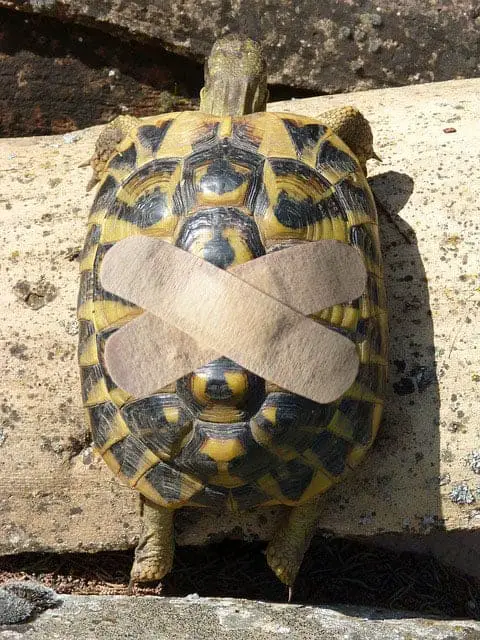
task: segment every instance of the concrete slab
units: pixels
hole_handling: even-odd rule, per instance
[[[270,109],[315,115],[338,104],[353,103],[363,110],[372,123],[382,164],[371,163],[371,183],[382,206],[381,221],[391,322],[391,375],[383,429],[375,448],[357,473],[326,496],[322,528],[339,535],[367,535],[390,532],[426,533],[438,529],[471,531],[480,527],[479,356],[479,217],[480,187],[477,168],[480,143],[480,80],[457,81],[271,104]],[[0,554],[39,550],[73,551],[125,548],[134,545],[139,530],[135,493],[119,485],[89,447],[81,407],[75,354],[76,342],[75,302],[78,277],[75,256],[83,240],[86,216],[92,197],[84,194],[88,171],[77,166],[90,155],[99,127],[63,136],[0,140],[0,303],[3,309],[0,319],[0,527]],[[276,519],[269,511],[239,516],[185,510],[177,522],[179,544],[200,543],[225,533],[236,536],[269,537]]]
[[[84,640],[124,640],[210,640],[213,636],[218,640],[267,640],[289,638],[296,640],[326,639],[331,640],[411,640],[466,640],[480,637],[480,624],[472,621],[445,621],[418,617],[414,614],[350,607],[317,607],[275,604],[242,600],[200,598],[193,594],[184,598],[88,596],[62,596],[61,606],[44,612],[31,622],[0,628],[0,640],[43,640],[77,638]]]

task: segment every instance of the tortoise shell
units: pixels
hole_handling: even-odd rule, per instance
[[[314,119],[287,114],[261,112],[239,117],[219,117],[196,112],[182,112],[151,118],[132,130],[109,161],[91,211],[87,236],[81,259],[81,283],[78,305],[80,329],[79,357],[83,396],[95,445],[113,472],[156,504],[168,507],[208,506],[242,510],[261,505],[298,504],[331,487],[362,459],[376,436],[381,417],[386,376],[387,318],[376,210],[368,184],[355,156],[333,132]],[[296,242],[335,239],[359,248],[369,275],[365,293],[353,302],[333,306],[312,316],[315,320],[349,337],[357,346],[361,366],[355,382],[341,398],[331,404],[318,404],[271,384],[223,356],[148,397],[135,398],[114,384],[106,369],[103,356],[105,341],[113,332],[144,311],[101,288],[99,274],[102,258],[114,243],[135,233],[158,237],[225,269]]]

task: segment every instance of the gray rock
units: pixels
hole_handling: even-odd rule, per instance
[[[270,82],[328,93],[473,76],[479,76],[480,8],[475,0],[446,0],[439,4],[404,0],[394,3],[389,0],[352,0],[348,2],[305,0],[280,4],[272,0],[237,0],[231,3],[220,0],[179,0],[172,2],[145,0],[24,0],[15,4],[18,10],[51,15],[63,20],[92,25],[117,34],[137,39],[151,39],[175,52],[202,60],[217,36],[238,30],[262,42],[269,58]],[[0,6],[11,8],[11,0],[0,0]],[[348,64],[360,58],[364,64]]]
[[[27,601],[4,589],[0,589],[0,625],[9,625],[24,622],[30,618],[34,609],[33,605]]]
[[[187,66],[184,59],[148,44],[132,41],[128,42],[99,30],[75,24],[62,24],[58,19],[44,15],[47,5],[37,3],[38,15],[28,15],[0,8],[0,25],[2,94],[0,100],[0,136],[14,136],[59,134],[108,121],[121,114],[140,116],[191,107],[194,103],[188,96],[197,97],[197,87],[192,79],[197,74],[200,85],[200,66],[191,61]],[[186,84],[194,85],[190,91]]]
[[[217,640],[308,640],[314,639],[345,640],[418,640],[473,640],[480,637],[480,624],[472,621],[446,621],[418,617],[414,614],[353,607],[318,607],[274,604],[242,600],[201,598],[193,594],[184,598],[83,596],[65,596],[61,607],[47,612],[32,622],[20,627],[23,637],[29,640],[50,640],[54,638],[80,638],[84,640],[115,640],[119,638],[133,640],[209,640],[213,637]],[[10,640],[9,636],[0,630],[0,639]]]
[[[12,581],[5,584],[0,590],[0,625],[8,625],[24,623],[36,614],[49,608],[56,606],[61,602],[55,591],[41,584],[31,581]]]

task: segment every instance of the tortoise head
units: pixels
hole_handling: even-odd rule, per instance
[[[215,41],[211,53],[205,65],[205,85],[201,91],[200,111],[221,116],[229,116],[241,115],[261,111],[265,111],[268,98],[266,63],[259,44],[248,38],[236,35],[229,35]]]

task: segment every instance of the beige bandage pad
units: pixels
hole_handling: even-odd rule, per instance
[[[332,240],[300,244],[263,256],[232,268],[231,273],[306,315],[338,303],[353,300],[360,296],[365,287],[366,273],[360,254],[349,245]],[[150,394],[220,356],[216,351],[210,348],[204,348],[188,335],[158,317],[146,312],[110,337],[106,347],[106,363],[110,374],[116,383],[137,397]]]
[[[366,273],[362,258],[357,250],[345,244],[330,240],[300,244],[250,261],[227,272],[193,255],[155,238],[131,237],[118,243],[107,252],[101,270],[101,280],[104,288],[150,311],[129,323],[108,339],[105,354],[108,371],[117,384],[137,397],[147,395],[221,355],[227,356],[247,369],[285,389],[323,403],[335,400],[354,382],[358,369],[358,358],[354,342],[304,316],[336,303],[350,301],[360,296],[365,287]]]

